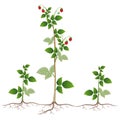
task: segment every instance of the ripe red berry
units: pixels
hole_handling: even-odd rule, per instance
[[[39,11],[41,8],[41,6],[38,6]]]
[[[42,10],[43,14],[45,11],[43,8]]]
[[[68,43],[68,41],[65,41],[65,45],[69,44]]]
[[[70,36],[69,41],[72,41],[72,37],[71,38]]]
[[[62,9],[61,7],[60,12],[63,12],[63,8]]]

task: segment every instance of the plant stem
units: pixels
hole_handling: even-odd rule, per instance
[[[56,103],[56,56],[54,59],[54,90],[53,99],[53,103]],[[54,50],[56,47],[56,41],[54,31],[54,27],[53,25],[53,29],[54,39]]]
[[[99,101],[99,93],[100,95],[99,91],[99,87],[100,89],[99,84],[100,80],[98,78],[98,92],[97,103],[97,104],[101,103]],[[101,70],[99,74],[101,75]]]
[[[22,84],[22,98],[21,103],[25,102],[24,101],[24,81]]]
[[[98,95],[97,100],[97,104],[99,104],[99,79],[98,81]]]

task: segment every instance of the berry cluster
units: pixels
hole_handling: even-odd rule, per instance
[[[42,11],[43,14],[45,12],[44,8],[43,10],[41,6],[38,6],[38,9]]]
[[[70,41],[71,43],[72,39],[72,36],[71,38],[70,36],[69,41],[67,41],[66,40],[64,44],[67,45],[68,45],[69,42]]]
[[[45,9],[43,9],[39,4],[38,9],[42,11],[42,13],[45,13]],[[63,8],[59,8],[61,9],[58,11],[62,13],[63,12]]]

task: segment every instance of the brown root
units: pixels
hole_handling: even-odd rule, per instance
[[[11,103],[3,105],[3,107],[14,108],[19,110],[24,109],[26,108],[24,107],[27,107],[35,105],[40,105],[38,103],[32,102],[25,102],[23,101],[19,103]]]
[[[98,103],[94,104],[84,104],[78,107],[82,107],[84,109],[91,109],[96,111],[97,110],[105,109],[109,107],[115,106],[115,105],[107,103],[104,104]]]
[[[50,103],[52,104],[41,104],[42,106],[42,108],[40,112],[38,113],[41,114],[45,114],[49,112],[52,113],[54,113],[54,111],[60,111],[58,110],[65,108],[63,107],[68,107],[66,108],[71,107],[76,107],[76,106],[69,104],[59,104],[55,102]]]

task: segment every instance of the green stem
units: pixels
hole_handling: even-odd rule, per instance
[[[24,81],[22,84],[22,98],[21,103],[25,102],[24,101]]]
[[[99,104],[99,79],[98,81],[98,95],[97,100],[97,104]]]
[[[25,92],[24,88],[25,90],[24,81],[25,78],[23,78],[22,87],[22,98],[21,103],[25,102],[24,101],[24,90]],[[26,73],[26,70],[24,68],[24,73]]]
[[[56,58],[54,58],[54,90],[53,99],[53,103],[56,103]],[[56,47],[56,41],[54,31],[54,27],[53,25],[53,29],[54,39],[54,50]]]
[[[62,8],[60,7],[58,8],[57,8],[54,14],[54,17],[58,11],[58,9]]]
[[[99,84],[100,80],[98,78],[98,92],[97,103],[97,104],[101,103],[99,101],[99,97],[100,93],[99,92],[100,87]],[[100,76],[101,74],[101,70],[99,74]]]

